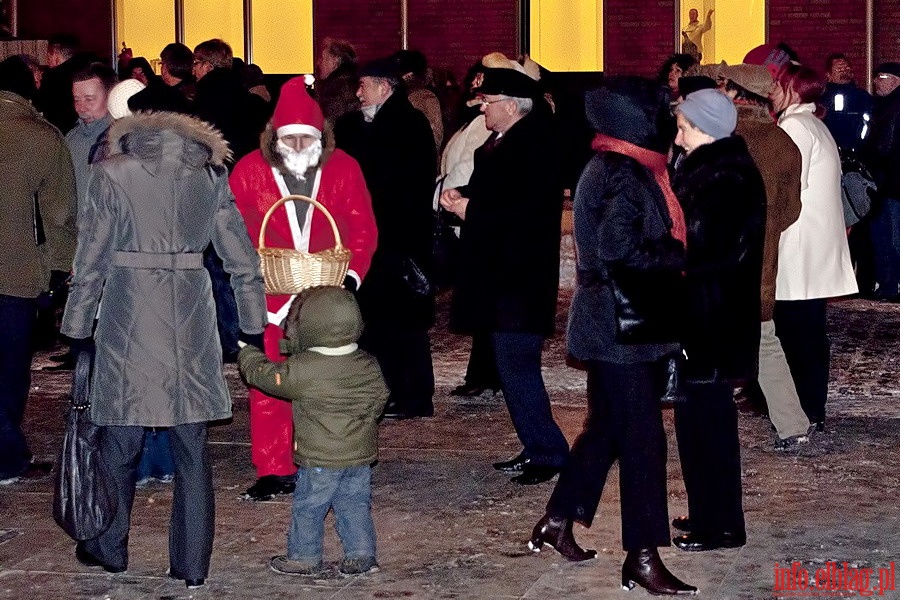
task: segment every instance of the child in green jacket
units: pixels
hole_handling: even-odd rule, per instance
[[[280,574],[313,575],[322,571],[322,545],[325,515],[332,508],[345,555],[338,570],[346,575],[377,571],[375,533],[371,515],[371,465],[377,458],[377,421],[382,412],[389,393],[376,359],[356,346],[364,325],[353,293],[338,287],[319,287],[304,291],[294,300],[285,322],[285,337],[280,350],[289,357],[283,362],[272,362],[260,349],[249,345],[242,348],[238,357],[240,371],[246,382],[267,394],[293,402],[294,458],[298,468],[287,554],[271,558],[270,568]]]

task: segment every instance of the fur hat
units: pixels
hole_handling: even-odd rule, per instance
[[[512,69],[526,74],[524,67],[518,63],[506,57],[503,53],[497,52],[493,52],[484,56],[481,62],[484,67],[491,69]]]
[[[676,112],[680,113],[699,129],[717,140],[730,136],[736,127],[737,121],[737,112],[731,100],[722,93],[714,89],[702,89],[688,95],[682,103],[676,108]]]
[[[126,79],[116,84],[109,92],[107,102],[107,108],[111,116],[115,119],[119,119],[131,115],[132,111],[129,107],[128,102],[131,97],[147,87],[142,83],[135,79]]]
[[[318,103],[310,97],[307,91],[304,77],[299,76],[290,79],[283,85],[271,120],[273,129],[278,137],[295,134],[308,135],[321,139],[324,126],[324,119],[322,111]]]
[[[766,99],[774,86],[774,81],[770,72],[765,66],[746,64],[740,64],[738,65],[723,65],[720,71],[720,75],[725,78],[751,93]]]

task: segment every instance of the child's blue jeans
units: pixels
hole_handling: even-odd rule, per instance
[[[288,559],[312,563],[321,563],[324,531],[324,519],[330,508],[334,510],[336,529],[344,550],[344,559],[376,557],[376,536],[371,515],[371,465],[363,465],[341,469],[332,469],[317,467],[302,467],[298,469],[293,502],[291,525],[288,534]]]

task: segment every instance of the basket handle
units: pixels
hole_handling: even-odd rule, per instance
[[[303,201],[311,204],[320,210],[328,220],[332,229],[336,248],[341,250],[342,246],[341,238],[335,220],[327,209],[321,203],[314,199],[303,195],[289,195],[280,199],[267,210],[264,216],[260,230],[258,241],[259,250],[266,249],[264,238],[268,223],[271,217],[278,208],[287,202]],[[312,219],[312,213],[308,216]]]

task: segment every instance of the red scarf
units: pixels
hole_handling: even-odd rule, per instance
[[[597,133],[592,142],[591,148],[597,152],[604,151],[612,151],[632,158],[651,171],[664,195],[672,223],[671,236],[686,245],[686,225],[683,211],[677,198],[672,190],[667,168],[667,158],[665,154],[652,151],[623,140]]]

